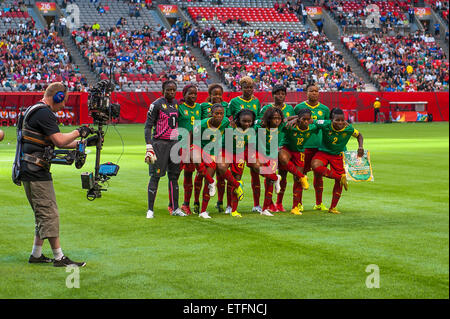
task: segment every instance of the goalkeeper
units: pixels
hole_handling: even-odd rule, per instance
[[[165,175],[167,170],[169,182],[168,186],[170,206],[172,209],[171,216],[187,216],[179,207],[179,195],[178,178],[180,174],[180,163],[174,163],[170,157],[171,148],[178,142],[178,105],[175,96],[177,89],[176,81],[168,80],[162,84],[162,92],[163,96],[152,103],[149,108],[145,125],[145,137],[147,148],[145,162],[149,164],[149,170],[150,180],[148,186],[148,205],[147,218],[154,218],[154,203],[160,178]]]

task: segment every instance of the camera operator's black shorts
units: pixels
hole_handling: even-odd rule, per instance
[[[172,147],[179,141],[166,140],[162,140],[158,139],[153,141],[152,145],[157,159],[155,163],[149,165],[149,176],[162,177],[166,174],[166,170],[170,174],[175,174],[179,175],[181,170],[180,167],[180,163],[173,163],[170,155]]]

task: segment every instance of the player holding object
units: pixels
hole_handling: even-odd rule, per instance
[[[333,191],[332,203],[329,209],[329,213],[340,214],[336,207],[340,198],[343,186],[347,191],[348,187],[343,161],[343,153],[351,136],[357,138],[358,142],[358,157],[364,156],[363,141],[363,136],[358,131],[345,121],[344,112],[338,108],[334,108],[330,114],[331,121],[316,121],[315,123],[322,132],[322,144],[312,160],[312,167],[315,173],[335,180]],[[331,170],[326,167],[329,163]]]
[[[300,109],[306,108],[310,109],[312,120],[328,120],[330,117],[330,112],[328,107],[319,102],[319,88],[314,83],[307,86],[307,100],[295,106],[295,111],[298,116]],[[321,144],[321,133],[312,135],[311,137],[304,146],[305,148],[305,160],[304,173],[306,174],[311,168],[311,161]],[[314,172],[314,182],[313,182],[316,200],[316,205],[314,206],[314,210],[327,210],[327,209],[322,202],[323,186],[323,179],[321,175]]]
[[[178,180],[180,172],[180,164],[173,162],[170,155],[172,146],[177,143],[178,133],[177,129],[178,125],[178,104],[175,98],[177,87],[176,82],[172,80],[166,80],[162,86],[162,97],[156,100],[150,105],[145,126],[145,137],[147,148],[145,162],[149,164],[149,170],[150,180],[148,186],[148,205],[147,218],[154,218],[154,203],[160,178],[165,175],[167,170],[169,182],[168,185],[170,206],[173,210],[171,216],[187,216],[178,206],[179,195]]]
[[[20,168],[19,179],[23,184],[27,198],[34,212],[36,228],[33,249],[28,263],[52,263],[56,267],[75,266],[84,267],[86,262],[76,262],[71,260],[63,254],[60,244],[59,225],[59,214],[52,179],[49,160],[44,155],[46,147],[52,148],[56,147],[68,149],[76,148],[78,144],[77,137],[86,137],[91,133],[91,129],[87,127],[81,127],[69,133],[60,133],[58,121],[54,113],[63,109],[68,98],[68,90],[64,84],[57,82],[49,85],[45,92],[42,100],[37,104],[28,108],[23,119],[22,130],[22,150],[23,154],[20,159]],[[42,247],[45,239],[48,239],[54,255],[54,260],[42,255]]]
[[[244,109],[248,109],[254,112],[257,119],[259,119],[261,106],[259,100],[253,95],[254,91],[254,82],[252,78],[247,75],[240,80],[240,84],[242,92],[242,95],[234,98],[229,102],[230,113],[234,118],[240,110]],[[260,198],[260,191],[261,187],[260,183],[259,174],[254,170],[250,169],[251,177],[251,181],[253,193],[254,206],[252,209],[253,212],[257,212],[261,213],[262,209],[259,204]]]

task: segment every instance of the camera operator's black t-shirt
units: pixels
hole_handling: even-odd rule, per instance
[[[52,111],[49,106],[36,110],[29,116],[27,121],[28,125],[31,129],[47,136],[60,132],[56,115]],[[45,169],[33,164],[21,161],[20,179],[23,181],[47,181],[52,180],[51,173]],[[37,152],[44,152],[44,147],[29,143],[24,143],[22,152],[30,154]]]

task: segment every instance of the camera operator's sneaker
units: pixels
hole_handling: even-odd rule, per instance
[[[68,257],[64,256],[59,260],[55,260],[52,264],[56,267],[65,267],[70,266],[83,267],[87,264],[84,262],[76,262],[69,259]]]
[[[148,210],[146,216],[147,219],[152,218],[154,218],[154,212],[152,210]]]
[[[54,261],[54,259],[49,258],[41,254],[41,256],[39,257],[35,257],[32,255],[31,254],[28,262],[31,263],[53,263]]]
[[[210,197],[214,197],[216,193],[216,182],[214,179],[213,183],[209,184],[208,183],[208,188]]]
[[[177,216],[186,217],[187,215],[179,208],[178,208],[174,211],[173,211],[171,215],[173,216]]]
[[[208,211],[207,213],[206,211],[201,213],[200,212],[199,217],[206,219],[210,219],[211,217],[210,218]]]

